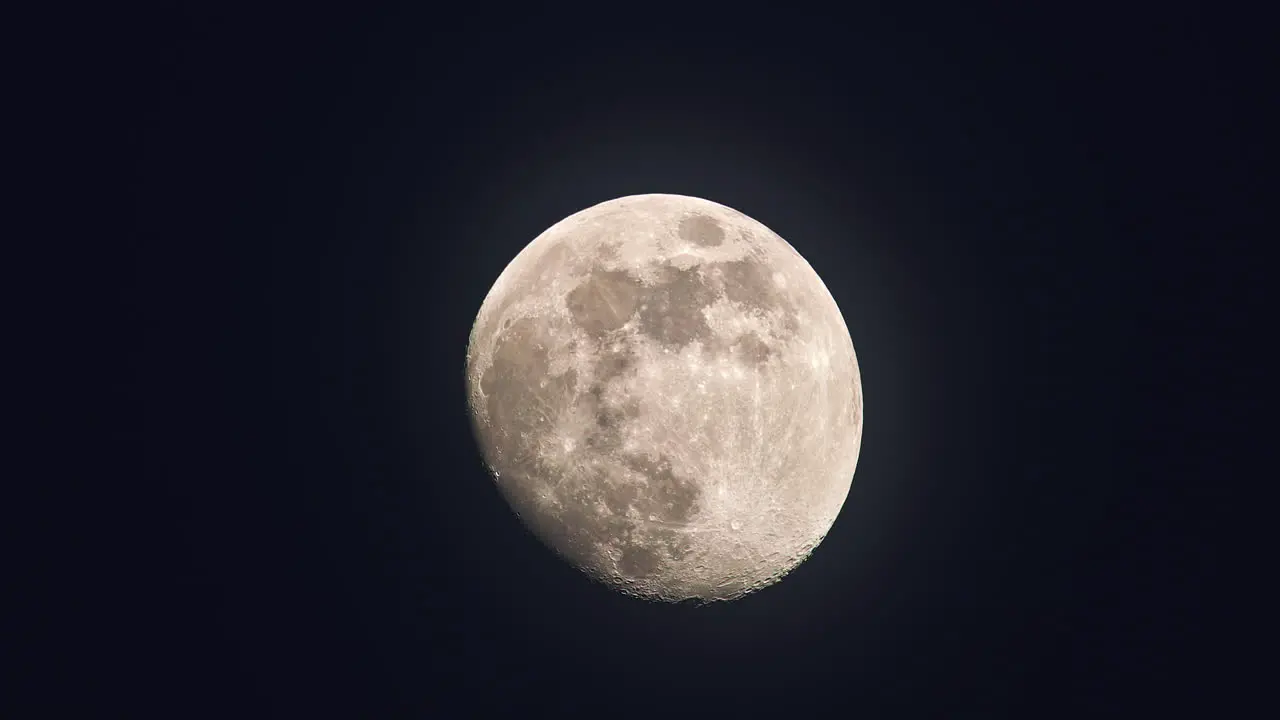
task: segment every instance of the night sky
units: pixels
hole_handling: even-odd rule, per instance
[[[139,622],[113,629],[119,649],[146,668],[102,687],[102,704],[173,717],[462,717],[497,711],[609,717],[839,712],[862,717],[1045,717],[1061,712],[1153,711],[1223,703],[1227,640],[1212,623],[1223,573],[1213,542],[1225,522],[1221,442],[1231,418],[1203,422],[1211,394],[1232,392],[1230,374],[1203,379],[1217,352],[1222,294],[1247,292],[1216,248],[1245,233],[1238,209],[1258,198],[1243,181],[1250,166],[1220,18],[1174,3],[1152,13],[940,4],[938,8],[713,18],[640,6],[602,6],[587,16],[504,18],[496,7],[464,16],[422,3],[366,12],[240,13],[216,4],[144,22],[129,53],[139,88],[129,205],[146,247],[139,259],[147,337],[136,355],[144,378],[142,465],[159,484],[134,498],[124,526],[142,570],[113,584]],[[697,195],[735,208],[770,226],[808,259],[840,305],[859,357],[866,403],[862,454],[844,511],[813,556],[779,584],[736,602],[701,608],[642,603],[596,585],[557,558],[519,524],[484,469],[467,420],[462,371],[470,325],[493,281],[521,248],[564,216],[616,196],[651,192]]]

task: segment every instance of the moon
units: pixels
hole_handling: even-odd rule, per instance
[[[709,602],[734,599],[774,584],[805,560],[826,536],[848,495],[860,451],[863,407],[860,374],[850,333],[829,289],[796,250],[762,223],[719,203],[682,195],[648,193],[609,200],[571,215],[540,234],[509,263],[481,304],[465,356],[468,404],[478,447],[505,500],[533,533],[560,556],[593,578],[624,593],[653,600]]]

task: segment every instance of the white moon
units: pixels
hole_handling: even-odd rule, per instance
[[[511,507],[544,543],[591,576],[629,594],[668,601],[732,599],[772,584],[800,564],[825,537],[846,499],[859,455],[862,429],[862,392],[853,343],[838,306],[817,274],[791,246],[762,224],[733,209],[691,196],[651,194],[618,198],[575,213],[537,236],[502,272],[480,308],[468,345],[466,373],[471,416],[483,457]]]

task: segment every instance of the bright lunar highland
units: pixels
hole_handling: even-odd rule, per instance
[[[733,599],[771,585],[800,564],[826,536],[848,495],[860,451],[863,407],[860,374],[849,332],[832,295],[810,265],[790,245],[761,223],[721,204],[685,195],[651,194],[617,198],[575,213],[546,230],[516,256],[498,278],[479,309],[465,359],[469,406],[480,450],[502,493],[516,513],[545,544],[589,575],[627,594],[665,601]]]

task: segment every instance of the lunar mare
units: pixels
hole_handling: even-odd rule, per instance
[[[793,248],[761,223],[720,204],[688,196],[655,194],[621,197],[583,210],[553,225],[524,248],[502,272],[481,306],[471,333],[466,362],[469,408],[481,453],[506,500],[542,542],[591,576],[627,594],[668,601],[732,599],[770,585],[799,565],[825,537],[847,497],[859,454],[862,430],[862,391],[853,344],[839,308],[815,271]]]

